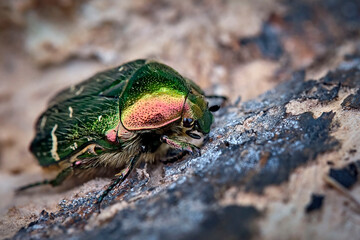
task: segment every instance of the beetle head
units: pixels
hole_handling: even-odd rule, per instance
[[[213,122],[213,116],[209,109],[208,104],[203,95],[195,93],[189,93],[184,109],[182,126],[186,128],[191,128],[204,134],[209,133],[211,125]]]

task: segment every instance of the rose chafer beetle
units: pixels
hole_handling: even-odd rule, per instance
[[[21,190],[44,184],[55,186],[59,185],[68,177],[74,174],[90,174],[110,169],[117,171],[116,177],[98,199],[98,204],[118,184],[124,180],[138,163],[142,161],[149,162],[164,159],[170,151],[187,152],[192,153],[197,152],[205,134],[209,133],[213,118],[212,112],[220,109],[218,105],[209,107],[205,97],[218,97],[216,96],[205,96],[204,92],[192,81],[183,77],[173,69],[163,64],[153,61],[140,59],[126,63],[118,67],[99,73],[85,81],[62,91],[49,102],[47,110],[41,115],[36,124],[36,135],[29,148],[43,167],[58,165],[62,169],[55,179],[47,180],[22,187]]]

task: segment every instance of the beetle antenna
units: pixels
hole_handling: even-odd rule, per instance
[[[192,138],[197,139],[202,139],[200,138],[202,137],[197,134],[191,132],[191,130],[189,130],[185,132],[186,134]]]

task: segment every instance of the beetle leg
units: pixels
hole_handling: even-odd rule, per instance
[[[200,149],[196,146],[192,144],[185,142],[180,141],[176,139],[172,139],[165,135],[163,135],[162,137],[161,135],[160,141],[167,144],[171,147],[180,150],[185,151],[191,154],[196,154],[200,155]]]
[[[53,186],[57,186],[61,184],[69,175],[73,173],[73,167],[71,166],[62,170],[54,179],[50,180],[46,180],[23,186],[19,188],[15,191],[19,192],[27,189],[30,188],[42,185],[46,185],[48,184]]]
[[[120,173],[116,174],[117,178],[112,180],[111,184],[109,185],[105,191],[103,191],[97,201],[98,206],[99,208],[100,204],[102,201],[116,185],[121,184],[127,177],[130,173],[134,167],[140,156],[140,153],[132,158],[128,164]]]

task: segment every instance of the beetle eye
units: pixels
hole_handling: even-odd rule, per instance
[[[187,127],[191,127],[192,126],[194,122],[192,118],[184,118],[183,121],[183,126],[189,128]]]

